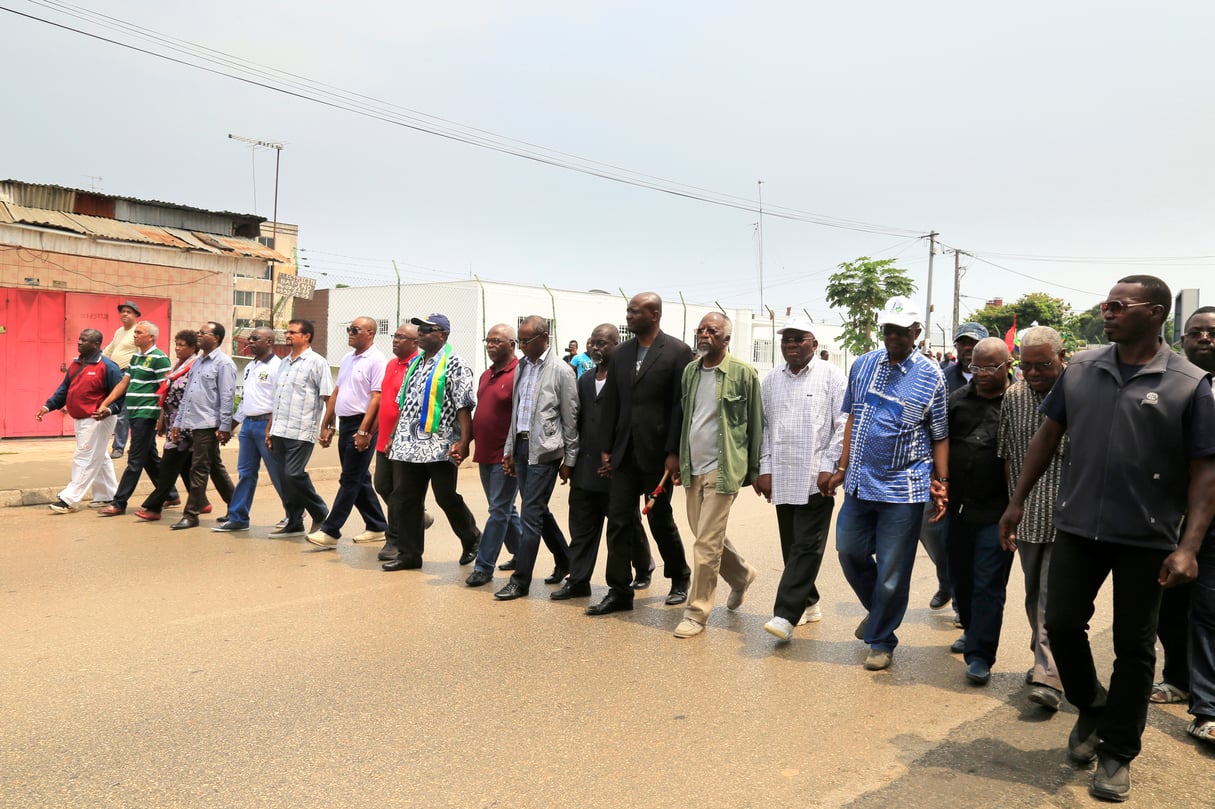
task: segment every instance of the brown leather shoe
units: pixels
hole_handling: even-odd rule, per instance
[[[156,521],[161,519],[161,513],[157,512],[140,509],[135,512],[135,516],[141,520],[148,521]]]
[[[109,504],[99,509],[97,513],[99,517],[106,517],[119,516],[125,514],[125,507],[118,507],[112,504]]]

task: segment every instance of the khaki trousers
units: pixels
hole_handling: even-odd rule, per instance
[[[752,569],[740,555],[726,536],[726,527],[730,509],[737,494],[723,494],[716,491],[717,473],[715,469],[701,476],[694,476],[686,493],[687,516],[695,537],[693,552],[693,574],[688,603],[683,618],[705,625],[712,609],[719,574],[733,589],[744,589]]]

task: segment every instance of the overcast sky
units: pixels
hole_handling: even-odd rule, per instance
[[[1120,275],[1148,271],[1174,287],[1201,287],[1215,265],[1215,175],[1210,154],[1215,147],[1215,3],[1207,2],[975,2],[765,3],[506,0],[347,2],[212,0],[204,4],[84,0],[76,7],[47,0],[0,0],[0,6],[166,53],[165,48],[63,12],[84,9],[364,96],[386,118],[416,112],[613,167],[602,172],[700,188],[705,196],[755,202],[761,179],[764,206],[864,223],[868,233],[764,216],[762,301],[782,314],[787,305],[838,322],[823,300],[826,278],[837,264],[862,256],[897,257],[926,296],[928,230],[978,258],[964,258],[963,316],[991,297],[1046,291],[1084,309],[1101,299]],[[479,277],[579,289],[656,289],[665,296],[758,309],[761,300],[756,213],[644,189],[480,148],[182,66],[1,11],[8,74],[0,146],[5,178],[75,187],[271,217],[274,154],[230,141],[229,133],[283,143],[278,218],[299,224],[308,269],[324,285],[390,283],[394,257],[407,280]],[[953,254],[936,256],[934,320],[947,324],[953,292]],[[1096,263],[1029,260],[1026,256],[1120,258]]]

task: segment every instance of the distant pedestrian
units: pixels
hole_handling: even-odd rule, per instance
[[[116,330],[110,342],[102,351],[103,356],[113,361],[123,373],[127,370],[131,357],[138,351],[134,337],[134,329],[141,312],[135,301],[128,300],[118,305],[117,310],[121,323],[120,327]],[[116,459],[122,457],[128,443],[129,429],[128,414],[124,407],[117,412],[117,418],[110,457]]]

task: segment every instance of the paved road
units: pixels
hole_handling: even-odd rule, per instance
[[[967,686],[946,613],[926,609],[935,582],[926,556],[918,558],[912,601],[892,670],[864,672],[864,646],[851,636],[862,615],[830,554],[821,575],[825,617],[779,648],[761,628],[769,616],[781,565],[772,512],[748,491],[735,506],[730,535],[762,574],[737,615],[726,612],[722,591],[706,633],[684,641],[671,637],[680,609],[664,607],[665,579],[642,596],[634,613],[593,619],[581,614],[586,601],[551,602],[539,581],[527,600],[497,604],[490,595],[506,578],[474,591],[464,586],[457,541],[444,523],[431,530],[423,571],[382,574],[373,547],[343,544],[335,551],[264,537],[278,513],[269,489],[261,490],[248,535],[225,535],[81,513],[56,517],[44,507],[5,508],[0,557],[0,806],[25,807],[552,807],[1090,807],[1086,776],[1063,765],[1063,746],[1075,712],[1049,717],[1026,702],[1022,675],[1030,662],[1015,570],[1000,659],[988,688]],[[1135,763],[1133,805],[1210,808],[1214,757],[1187,740],[1182,708],[1153,708],[1142,757]],[[474,470],[465,469],[460,486],[476,513],[486,511]],[[1105,604],[1093,622],[1107,669],[1110,617]],[[564,520],[566,489],[558,488],[555,511]]]

